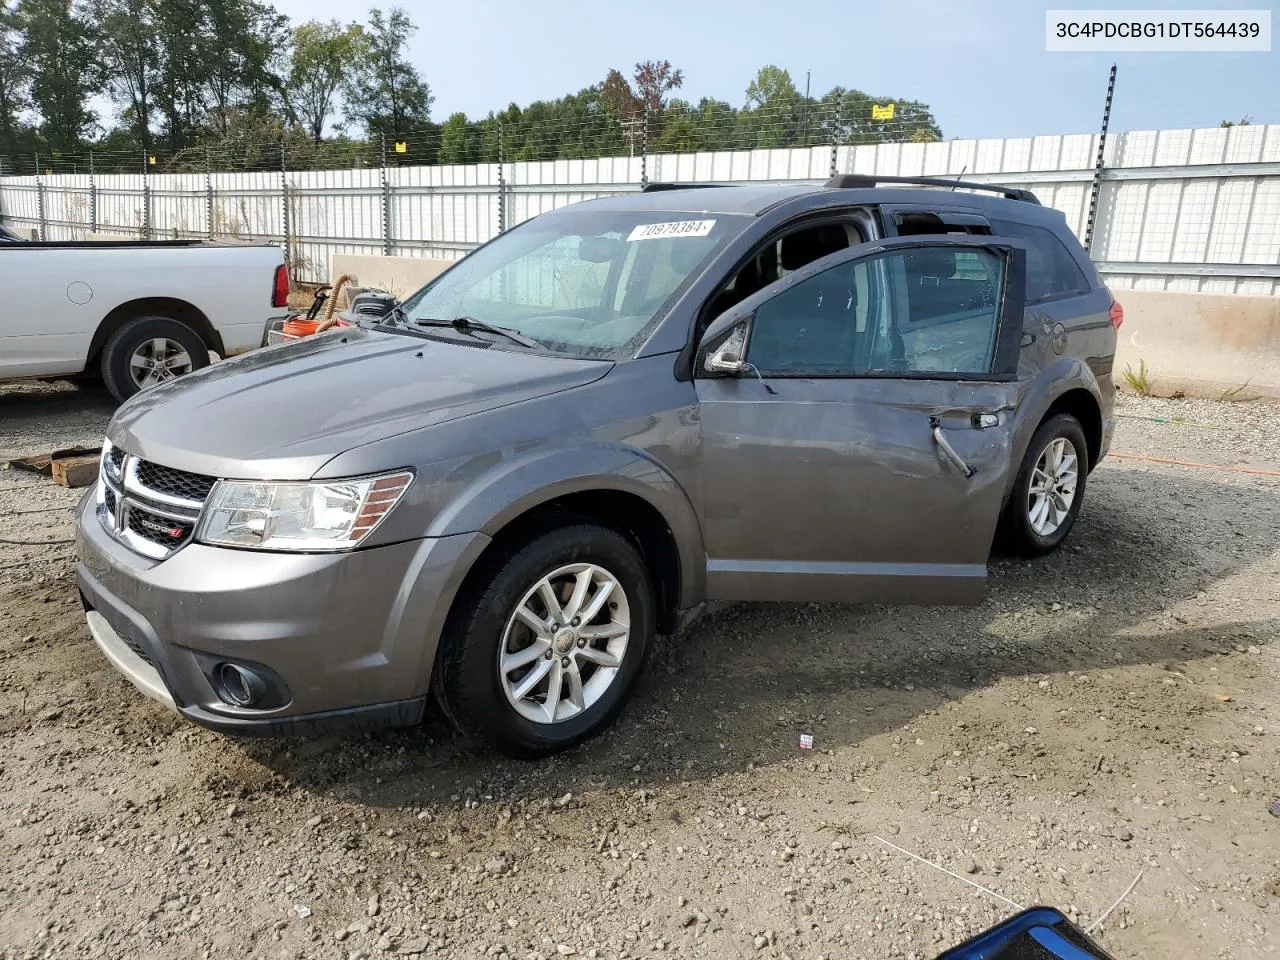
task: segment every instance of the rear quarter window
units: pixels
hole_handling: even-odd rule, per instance
[[[1028,304],[1084,294],[1090,290],[1089,281],[1064,243],[1050,230],[1034,225],[1009,221],[991,220],[992,234],[1025,240],[1027,247],[1026,297]]]

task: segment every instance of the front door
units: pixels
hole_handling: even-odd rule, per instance
[[[731,341],[747,366],[724,376],[706,372],[706,349],[698,351],[695,377],[702,419],[705,534],[709,598],[944,603],[978,602],[985,592],[986,565],[1011,463],[1011,439],[1026,257],[1018,242],[993,237],[908,237],[864,244],[817,261],[759,292],[712,324],[703,343],[710,348]]]

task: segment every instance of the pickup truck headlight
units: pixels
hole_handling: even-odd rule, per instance
[[[395,506],[414,477],[409,471],[387,475],[347,480],[295,482],[218,481],[205,506],[196,539],[207,544],[265,550],[313,552],[349,550],[366,538]]]

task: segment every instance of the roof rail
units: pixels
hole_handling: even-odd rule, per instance
[[[642,192],[651,192],[690,189],[697,189],[723,187],[728,185],[719,183],[686,183],[664,182],[649,182],[642,187]]]
[[[882,176],[853,174],[842,174],[831,177],[824,185],[829,188],[872,188],[883,183],[958,188],[986,191],[999,194],[1008,199],[1032,203],[1039,205],[1038,197],[1029,190],[1013,187],[946,178],[922,177]]]

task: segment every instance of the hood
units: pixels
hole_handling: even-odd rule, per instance
[[[351,328],[243,355],[138,394],[119,409],[107,433],[112,442],[133,454],[175,468],[217,477],[251,479],[307,479],[335,455],[367,443],[591,383],[608,373],[612,363],[451,344],[410,336]]]

